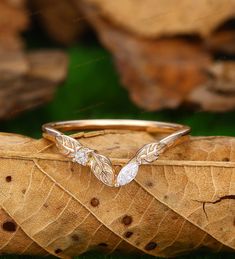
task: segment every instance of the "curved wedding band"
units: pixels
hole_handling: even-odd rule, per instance
[[[184,136],[187,136],[190,132],[190,127],[178,124],[151,121],[137,120],[104,120],[80,120],[56,122],[47,123],[42,126],[43,134],[45,138],[55,142],[61,153],[72,159],[72,161],[84,166],[89,166],[91,170],[98,179],[108,186],[113,186],[118,187],[127,184],[133,180],[136,176],[140,165],[145,164],[150,164],[158,159],[159,155],[167,149],[180,143],[184,140]],[[154,133],[168,133],[168,135],[160,140],[155,142],[149,143],[145,145],[137,151],[136,155],[117,173],[114,170],[110,159],[94,150],[84,146],[76,139],[61,133],[65,131],[82,130],[96,130],[98,129],[120,129],[144,131]]]

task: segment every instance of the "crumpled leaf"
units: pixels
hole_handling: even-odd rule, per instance
[[[235,0],[229,2],[217,0],[213,1],[201,0],[196,2],[184,0],[178,1],[176,9],[175,1],[149,0],[145,1],[140,0],[137,5],[135,0],[114,1],[104,0],[90,0],[82,1],[77,1],[78,6],[97,33],[101,42],[112,54],[121,78],[122,85],[126,87],[132,100],[138,107],[150,111],[165,109],[172,109],[183,106],[199,110],[222,112],[235,109],[235,64],[232,59],[234,42],[234,29],[233,22]],[[143,16],[149,17],[149,21],[155,20],[155,22],[143,23]],[[222,57],[224,53],[230,54],[231,58],[223,59],[217,57]],[[129,22],[137,25],[135,30],[129,28]],[[149,30],[157,30],[149,36]],[[197,38],[200,33],[204,37]],[[116,17],[122,22],[117,23]],[[140,30],[147,32],[140,34]]]
[[[114,251],[141,252],[164,257],[174,256],[199,249],[209,249],[215,252],[222,251],[235,251],[235,138],[227,137],[193,137],[189,141],[170,149],[160,156],[159,160],[150,165],[141,166],[138,174],[135,180],[126,186],[119,188],[113,188],[103,185],[87,168],[71,162],[68,158],[60,154],[57,148],[49,141],[41,139],[37,140],[18,135],[0,133],[0,163],[1,185],[0,198],[1,244],[1,252],[6,253],[31,254],[45,255],[50,253],[63,258],[69,258],[89,250],[97,250],[110,253]],[[114,131],[101,131],[94,133],[84,133],[80,139],[81,143],[99,151],[99,153],[110,157],[117,171],[127,162],[142,145],[156,140],[154,135],[144,132]]]
[[[117,1],[103,0],[85,0],[84,3],[91,6],[97,13],[118,26],[130,32],[143,37],[148,37],[155,38],[161,36],[170,36],[180,34],[197,33],[206,36],[213,32],[217,26],[230,18],[234,17],[235,0],[215,0],[211,1],[205,0],[191,1],[185,0],[181,0],[176,3],[174,0],[137,0],[121,0]],[[77,0],[78,4],[83,1]]]

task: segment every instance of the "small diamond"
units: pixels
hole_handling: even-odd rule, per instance
[[[86,149],[82,149],[82,148],[78,150],[77,150],[74,157],[73,161],[78,163],[84,166],[87,164],[89,158],[88,153]]]
[[[136,176],[139,168],[139,165],[135,162],[131,162],[122,168],[118,175],[116,184],[117,188],[118,186],[122,186],[127,184],[133,180]]]

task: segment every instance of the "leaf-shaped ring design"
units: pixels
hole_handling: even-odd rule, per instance
[[[117,187],[125,185],[131,182],[136,177],[140,165],[145,164],[149,164],[157,160],[160,154],[170,147],[176,145],[184,140],[183,136],[187,136],[190,132],[190,127],[178,124],[154,121],[134,120],[104,120],[81,120],[69,121],[53,122],[45,124],[42,127],[44,133],[43,136],[51,141],[55,142],[61,153],[71,158],[73,162],[76,162],[83,166],[89,166],[95,176],[106,185]],[[109,158],[88,147],[83,146],[78,140],[62,133],[63,131],[82,130],[93,130],[97,129],[117,129],[140,130],[150,132],[168,133],[168,135],[159,141],[150,143],[145,145],[137,151],[136,155],[122,168],[118,174],[116,174]]]

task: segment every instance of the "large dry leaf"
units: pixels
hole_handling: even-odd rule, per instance
[[[25,30],[29,27],[29,15],[26,9],[26,0],[18,0],[14,1],[10,0],[0,0],[0,49],[2,48],[6,50],[17,50],[22,48],[23,43],[21,38],[20,37],[20,33]]]
[[[221,251],[234,251],[235,245],[235,139],[228,137],[198,137],[168,150],[155,164],[142,166],[136,180],[121,188],[112,188],[104,185],[86,168],[74,163],[59,153],[56,147],[48,141],[42,139],[38,140],[31,139],[23,136],[3,133],[0,136],[0,164],[1,182],[0,201],[1,209],[0,213],[1,229],[1,252],[7,253],[30,254],[45,254],[50,253],[65,258],[80,254],[89,250],[101,250],[105,252],[112,252],[116,250],[128,252],[141,252],[161,256],[172,256],[198,249],[206,248],[216,252]],[[156,137],[148,133],[121,131],[100,131],[79,135],[81,143],[98,150],[102,154],[109,156],[118,171],[135,152],[142,145],[153,141]]]
[[[119,27],[115,26],[109,21],[105,19],[84,1],[79,1],[79,6],[97,32],[104,46],[109,49],[114,57],[123,85],[127,88],[134,103],[140,107],[151,111],[166,108],[174,109],[180,106],[185,105],[208,111],[225,111],[235,109],[235,62],[226,60],[214,60],[213,56],[208,47],[210,44],[212,49],[216,49],[221,51],[231,45],[235,46],[230,37],[227,43],[224,39],[220,39],[220,48],[216,42],[216,37],[204,42],[195,38],[179,37],[162,38],[154,39],[143,38],[128,32]],[[228,52],[233,51],[230,46]]]
[[[24,111],[34,108],[50,101],[53,97],[58,86],[63,82],[67,75],[68,61],[68,57],[63,51],[55,50],[39,50],[26,53],[22,51],[8,51],[0,49],[0,119],[8,119],[13,116],[15,116]]]
[[[53,40],[55,40],[60,43],[67,45],[75,42],[79,38],[80,38],[83,33],[85,29],[85,20],[78,11],[75,7],[75,3],[71,0],[59,0],[61,1],[53,0],[30,0],[29,2],[32,12],[37,14],[35,17],[41,25]]]
[[[178,1],[170,0],[121,0],[117,1],[103,0],[85,0],[86,4],[92,5],[92,7],[95,11],[115,24],[129,31],[141,36],[148,37],[154,37],[179,34],[197,33],[203,35],[208,35],[220,24],[229,19],[235,16],[235,0],[212,0],[214,1],[204,0],[193,1],[183,0]]]

